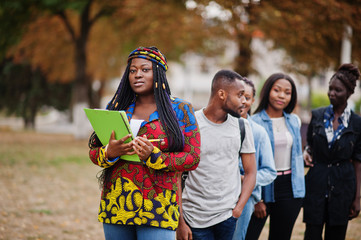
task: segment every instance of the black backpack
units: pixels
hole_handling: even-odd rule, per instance
[[[244,120],[243,118],[239,118],[239,125],[241,137],[241,144],[240,151],[245,137],[245,127]]]

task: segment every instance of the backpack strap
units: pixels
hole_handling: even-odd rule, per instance
[[[241,144],[240,149],[241,150],[242,145],[245,137],[245,126],[244,119],[242,118],[237,119],[240,121],[238,121],[239,123],[240,132],[241,140]],[[239,150],[239,154],[240,152]]]

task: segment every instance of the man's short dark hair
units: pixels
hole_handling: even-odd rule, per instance
[[[243,80],[243,77],[239,74],[231,70],[219,70],[215,75],[212,81],[211,94],[212,95],[216,93],[219,89],[226,87],[233,83],[234,81],[239,80]]]

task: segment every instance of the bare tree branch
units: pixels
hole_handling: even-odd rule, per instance
[[[76,37],[75,32],[71,24],[70,24],[69,20],[64,11],[59,11],[61,12],[57,12],[57,14],[63,21],[66,28],[70,34],[74,42],[75,40],[76,42]]]
[[[102,8],[89,22],[90,26],[91,26],[100,18],[104,16],[110,15],[114,10],[111,10],[107,8]]]

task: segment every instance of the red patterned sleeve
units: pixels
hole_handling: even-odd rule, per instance
[[[116,161],[109,159],[106,158],[105,150],[105,146],[102,146],[102,145],[97,136],[93,133],[89,140],[89,149],[90,147],[89,154],[90,160],[95,164],[101,167],[106,168],[111,166],[115,164]]]
[[[174,108],[184,135],[184,146],[183,151],[179,152],[163,152],[155,146],[153,152],[149,158],[145,163],[148,167],[159,170],[178,171],[187,171],[194,170],[198,166],[200,158],[200,136],[198,124],[195,117],[194,110],[191,104],[184,101],[180,99],[176,99],[173,103],[176,106]]]

